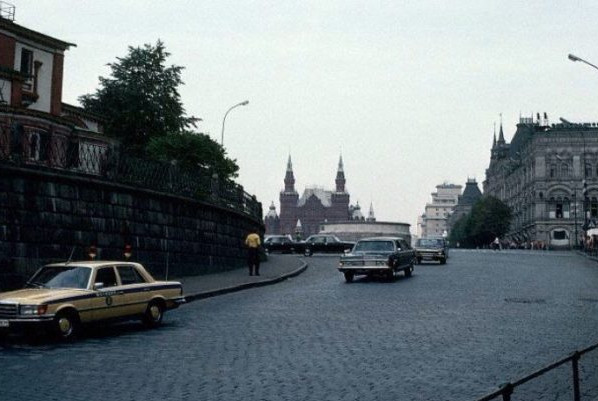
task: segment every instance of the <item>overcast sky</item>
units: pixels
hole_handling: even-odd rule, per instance
[[[257,1],[10,0],[16,7],[16,23],[77,45],[66,52],[63,101],[76,105],[78,96],[96,91],[99,76],[108,76],[106,64],[127,54],[127,47],[163,41],[171,55],[169,63],[184,66],[182,96],[187,113],[203,119],[198,128],[220,142],[223,115],[230,106],[248,99],[250,105],[234,109],[227,118],[223,143],[230,157],[236,159],[240,168],[239,182],[267,208],[273,200],[278,208],[288,154],[292,156],[297,191],[312,185],[333,189],[338,160],[342,151],[351,203],[359,202],[366,213],[371,201],[379,221],[399,221],[412,224],[412,232],[436,185],[447,182],[464,185],[468,177],[477,179],[481,189],[493,134],[493,125],[502,113],[506,139],[510,141],[520,116],[546,112],[553,123],[561,116],[571,121],[598,121],[598,71],[567,59],[568,52],[598,64],[598,2],[576,0],[554,1],[429,1],[357,1],[347,0]]]

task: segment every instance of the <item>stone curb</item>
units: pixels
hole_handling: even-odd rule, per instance
[[[185,295],[185,299],[187,303],[199,300],[240,291],[247,289],[270,285],[281,282],[289,278],[294,277],[302,273],[307,269],[308,265],[305,261],[302,261],[303,264],[297,269],[293,271],[274,278],[232,286],[191,294]]]

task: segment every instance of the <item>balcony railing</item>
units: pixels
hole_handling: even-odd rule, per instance
[[[244,191],[242,186],[228,180],[221,179],[205,168],[181,168],[174,162],[162,162],[130,156],[109,144],[84,138],[70,137],[63,135],[50,135],[43,130],[29,129],[10,129],[7,125],[0,125],[0,164],[10,165],[25,168],[58,171],[62,173],[103,179],[112,182],[194,199],[241,212],[261,221],[262,217],[261,204],[252,196]]]
[[[3,18],[12,21],[14,21],[15,15],[15,7],[14,5],[4,1],[0,1],[0,18]]]

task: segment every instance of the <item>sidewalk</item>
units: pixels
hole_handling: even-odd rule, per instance
[[[300,257],[289,255],[274,255],[270,254],[267,261],[260,264],[260,276],[249,276],[247,267],[237,269],[224,272],[205,275],[183,277],[176,279],[182,283],[186,300],[188,302],[251,288],[273,284],[280,282],[300,274],[307,269],[307,263]]]

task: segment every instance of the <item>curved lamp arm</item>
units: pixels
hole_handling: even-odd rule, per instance
[[[221,146],[223,146],[224,130],[225,126],[225,122],[226,118],[230,111],[237,107],[241,106],[245,106],[248,105],[249,101],[247,100],[244,101],[234,105],[228,109],[224,116],[222,124],[221,139]]]
[[[598,66],[595,65],[587,61],[576,56],[572,54],[569,54],[568,57],[569,60],[576,62],[578,61],[586,64],[596,69],[598,69]]]

